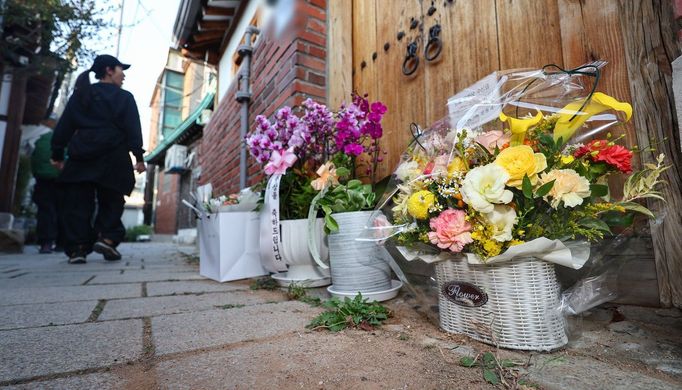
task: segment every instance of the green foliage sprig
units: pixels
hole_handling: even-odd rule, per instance
[[[473,357],[465,356],[460,359],[460,365],[469,368],[481,368],[484,380],[492,385],[496,386],[501,384],[506,388],[524,388],[533,387],[533,385],[528,383],[522,379],[518,368],[526,364],[509,359],[501,359],[491,352],[486,352]]]
[[[380,326],[391,314],[389,310],[378,302],[367,302],[368,299],[364,299],[359,292],[352,300],[347,297],[342,301],[337,298],[333,298],[325,302],[323,305],[327,310],[312,320],[306,327],[313,330],[320,329],[327,329],[333,332],[338,332],[348,327],[366,330],[372,330],[376,327]]]
[[[331,214],[336,213],[358,211],[372,209],[376,201],[376,194],[373,190],[371,184],[364,184],[359,180],[353,179],[344,184],[338,185],[328,192],[318,201],[318,206],[324,211],[325,233],[335,232],[339,230],[338,224]]]

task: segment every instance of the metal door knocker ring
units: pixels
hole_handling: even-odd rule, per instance
[[[425,59],[430,62],[435,60],[440,54],[442,50],[442,42],[439,36],[441,31],[441,27],[438,23],[429,29],[429,39],[427,44],[425,48]]]
[[[416,41],[410,43],[407,47],[407,53],[405,57],[404,61],[402,65],[402,71],[404,75],[408,76],[413,74],[417,70],[419,63],[419,58],[417,55],[418,45]]]

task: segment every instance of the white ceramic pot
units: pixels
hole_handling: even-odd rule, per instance
[[[308,219],[298,219],[296,220],[284,220],[280,221],[281,231],[281,253],[285,263],[288,265],[288,269],[287,278],[299,280],[307,279],[328,278],[330,274],[328,270],[320,268],[314,260],[309,251],[307,238],[308,226]],[[326,244],[322,217],[316,220],[317,226],[318,242],[320,242],[320,247],[319,256],[325,262],[330,254]]]
[[[370,292],[383,291],[391,289],[391,270],[380,245],[374,242],[359,241],[355,240],[362,232],[373,211],[361,211],[357,212],[339,213],[332,215],[339,225],[339,231],[329,235],[329,257],[333,286],[335,291],[346,292]]]

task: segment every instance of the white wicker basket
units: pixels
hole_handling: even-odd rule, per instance
[[[435,267],[439,290],[440,327],[449,332],[465,334],[477,340],[504,348],[525,350],[550,351],[564,346],[568,342],[565,330],[565,321],[558,310],[560,291],[553,264],[531,258],[517,259],[512,261],[488,265],[469,265],[464,257],[452,257],[454,259],[438,262]],[[478,307],[467,306],[465,302],[456,303],[444,293],[444,287],[450,287],[449,292],[466,290],[467,283],[476,287],[487,295],[487,301],[479,300]]]

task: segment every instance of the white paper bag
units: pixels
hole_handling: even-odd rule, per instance
[[[200,275],[221,282],[223,282],[266,275],[269,273],[261,266],[259,247],[259,214],[255,212],[225,212],[223,213],[205,214],[199,222],[200,256]]]

